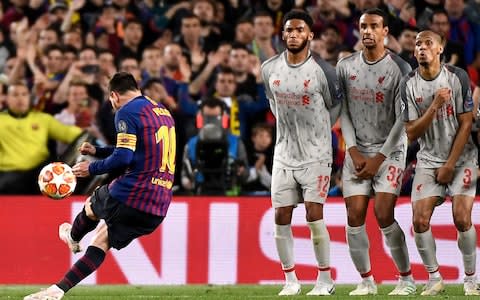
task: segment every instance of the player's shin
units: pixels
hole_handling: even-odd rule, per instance
[[[311,234],[311,239],[313,244],[313,248],[318,265],[319,270],[319,274],[318,279],[323,282],[331,282],[330,261],[330,237],[327,228],[323,219],[307,223],[310,228]]]
[[[357,270],[363,277],[371,272],[371,267],[369,253],[369,242],[365,227],[365,223],[362,226],[353,227],[346,225],[347,241],[349,248],[350,255],[355,266]]]
[[[406,245],[404,233],[401,228],[396,221],[391,225],[381,229],[385,237],[387,245],[390,249],[393,260],[398,270],[402,277],[407,277],[411,278],[411,269],[408,252],[408,249]]]
[[[427,271],[430,275],[438,271],[439,266],[437,261],[436,254],[436,244],[431,231],[430,227],[426,232],[420,233],[414,232],[416,246],[421,257],[424,265]]]
[[[457,238],[458,246],[462,254],[463,260],[464,265],[465,275],[470,276],[474,275],[476,270],[476,254],[477,234],[474,226],[473,225],[466,231],[462,232],[458,231],[458,236]]]
[[[286,281],[289,282],[297,281],[297,279],[294,268],[295,264],[294,265],[293,242],[293,236],[290,224],[286,225],[279,225],[275,224],[275,239],[277,250],[283,269],[285,273]]]
[[[63,279],[57,283],[57,286],[65,292],[66,292],[76,285],[85,278],[98,269],[98,268],[103,262],[105,258],[106,253],[101,249],[94,246],[89,246],[86,251],[84,255],[75,263],[65,275]]]

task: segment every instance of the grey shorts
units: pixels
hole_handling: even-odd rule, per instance
[[[317,164],[301,169],[296,169],[294,170],[274,167],[272,171],[272,184],[271,188],[272,206],[275,208],[279,207],[294,206],[305,201],[319,203],[325,203],[328,192],[330,187],[331,167],[324,166]]]
[[[352,160],[347,150],[345,158],[342,172],[343,194],[344,198],[353,196],[362,195],[371,196],[373,191],[375,193],[380,192],[394,194],[398,196],[400,194],[405,166],[405,155],[401,152],[395,152],[385,159],[381,165],[376,175],[371,179],[358,179],[355,175],[355,170]],[[375,155],[375,153],[365,154],[367,153],[361,153],[366,156],[370,155]]]
[[[464,195],[474,197],[476,193],[477,171],[476,165],[472,164],[455,168],[452,182],[447,185],[442,185],[436,182],[435,168],[416,168],[412,186],[411,200],[414,201],[436,196],[443,198],[448,194],[449,196]]]

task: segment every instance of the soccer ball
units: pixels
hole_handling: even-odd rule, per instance
[[[70,166],[62,162],[52,162],[41,169],[38,179],[38,182],[40,190],[44,195],[53,199],[58,200],[67,197],[72,194],[75,188],[77,182],[72,170]]]

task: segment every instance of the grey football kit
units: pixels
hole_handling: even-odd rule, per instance
[[[274,156],[274,166],[272,172],[272,201],[274,207],[278,207],[294,205],[304,199],[308,201],[323,203],[327,195],[330,183],[332,156],[330,112],[340,107],[342,95],[335,72],[333,67],[316,55],[309,53],[305,61],[295,65],[287,63],[287,52],[285,51],[262,63],[262,75],[272,111],[276,118],[276,140]]]
[[[402,106],[400,94],[400,84],[402,77],[412,70],[408,64],[395,54],[387,51],[384,57],[374,63],[366,61],[362,50],[342,59],[337,65],[337,73],[340,83],[345,95],[345,100],[342,109],[341,126],[347,149],[354,146],[365,156],[371,157],[380,152],[386,157],[375,176],[371,179],[359,179],[355,174],[356,170],[348,151],[345,158],[342,175],[343,185],[343,196],[348,197],[356,195],[371,195],[372,191],[399,194],[405,166],[405,156],[407,140],[401,116]]]
[[[448,65],[442,65],[439,74],[432,80],[423,79],[417,68],[402,80],[402,100],[405,106],[403,121],[412,121],[421,117],[431,105],[437,91],[442,88],[449,88],[451,92],[451,100],[446,103],[438,110],[436,116],[423,136],[418,139],[420,147],[417,157],[416,173],[414,179],[412,191],[412,201],[434,196],[445,197],[447,187],[452,195],[464,195],[475,196],[477,173],[477,150],[471,137],[465,145],[463,151],[456,164],[453,181],[446,186],[438,184],[436,180],[435,170],[444,165],[448,158],[459,127],[457,115],[472,111],[473,103],[468,74],[462,69]]]

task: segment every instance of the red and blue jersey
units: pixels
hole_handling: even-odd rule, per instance
[[[133,99],[118,110],[115,116],[115,124],[117,132],[117,142],[116,146],[107,158],[91,163],[89,168],[90,174],[101,174],[124,168],[124,172],[109,185],[109,193],[113,198],[141,211],[155,215],[165,216],[172,197],[172,190],[175,167],[176,137],[174,121],[169,112],[165,107],[144,96],[140,96]]]

